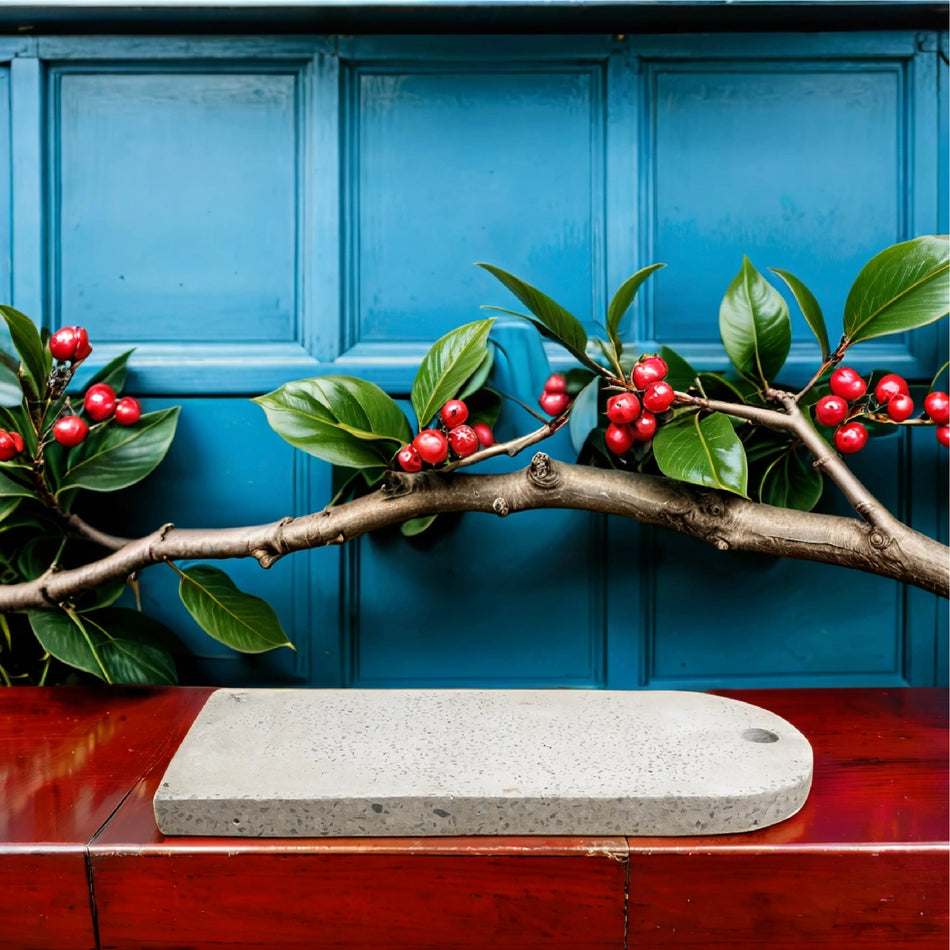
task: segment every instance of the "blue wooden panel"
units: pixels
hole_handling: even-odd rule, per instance
[[[299,188],[299,77],[296,71],[221,68],[200,70],[101,67],[94,71],[65,67],[54,70],[52,131],[56,172],[54,232],[58,237],[53,274],[56,324],[84,324],[99,341],[119,344],[160,342],[267,343],[289,342],[297,339],[297,288]]]
[[[603,220],[604,79],[600,65],[534,64],[529,61],[514,67],[465,64],[354,68],[349,75],[349,199],[352,203],[351,261],[347,265],[349,311],[345,316],[345,348],[348,358],[379,352],[396,357],[392,343],[430,342],[457,325],[479,318],[479,306],[487,302],[511,305],[508,295],[472,263],[479,261],[500,263],[556,295],[588,324],[602,305],[600,243]]]
[[[0,66],[0,300],[7,301],[12,300],[12,278],[11,267],[12,247],[11,222],[12,208],[10,184],[11,180],[11,148],[10,129],[11,107],[11,84],[10,67]]]

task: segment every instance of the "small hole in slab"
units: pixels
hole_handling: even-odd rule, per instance
[[[232,819],[232,823],[236,825],[240,824],[240,818],[234,817],[236,818]]]
[[[773,743],[779,741],[779,736],[773,732],[765,729],[757,728],[750,728],[745,730],[741,733],[741,737],[748,741],[759,743]]]

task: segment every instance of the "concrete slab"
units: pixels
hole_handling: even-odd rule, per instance
[[[797,812],[807,798],[812,776],[812,749],[803,735],[779,716],[740,701],[699,693],[676,691],[468,690],[227,690],[212,695],[172,760],[153,802],[159,828],[165,835],[286,836],[571,835],[687,835],[743,832],[774,824]]]

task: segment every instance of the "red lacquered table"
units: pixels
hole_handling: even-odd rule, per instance
[[[178,743],[211,691],[201,688],[84,689],[0,689],[0,949],[19,948],[285,948],[592,948],[656,947],[731,948],[940,948],[948,945],[947,691],[914,689],[776,690],[727,693],[772,710],[797,726],[812,742],[816,760],[813,792],[800,814],[769,829],[742,835],[681,838],[554,838],[280,839],[163,838],[155,826],[150,799]]]

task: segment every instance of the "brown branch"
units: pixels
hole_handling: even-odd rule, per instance
[[[552,461],[547,455],[538,452],[527,469],[500,475],[441,474],[436,472],[393,475],[390,482],[376,492],[323,512],[264,525],[213,530],[163,528],[95,562],[24,583],[0,587],[0,613],[62,603],[110,579],[127,576],[145,567],[168,560],[215,559],[255,557],[264,568],[293,551],[348,542],[362,535],[416,517],[449,512],[482,512],[501,516],[541,508],[575,509],[621,516],[664,527],[706,541],[721,550],[742,550],[845,566],[905,582],[946,597],[950,591],[948,548],[900,523],[887,538],[871,526],[856,519],[771,507],[723,492],[701,488],[655,476],[589,468]]]

